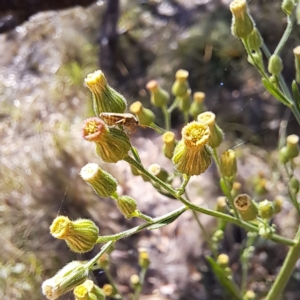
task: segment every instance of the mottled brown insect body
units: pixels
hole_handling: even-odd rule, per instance
[[[135,116],[129,113],[114,113],[102,112],[104,113],[100,113],[100,118],[109,126],[115,126],[120,125],[124,127],[128,132],[134,132],[139,124],[138,120]]]

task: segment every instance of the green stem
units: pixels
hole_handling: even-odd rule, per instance
[[[166,130],[160,127],[154,123],[151,123],[151,124],[147,126],[147,127],[151,128],[160,134],[162,134],[166,132]]]
[[[170,115],[166,106],[163,106],[162,109],[164,115],[165,123],[165,128],[168,132],[169,131],[171,126],[170,121]]]
[[[189,113],[187,112],[185,112],[183,113],[184,117],[184,124],[187,124],[189,120]]]
[[[224,193],[229,202],[230,205],[234,212],[235,217],[238,219],[240,218],[239,215],[239,214],[235,206],[234,205],[234,200],[230,192],[229,185],[227,180],[226,177],[224,177],[221,171],[219,158],[217,153],[217,149],[215,148],[213,148],[213,157],[217,167],[222,180],[224,181],[226,189],[226,191],[224,191]]]
[[[193,214],[196,221],[198,225],[201,229],[203,233],[203,236],[209,247],[214,258],[217,259],[218,255],[218,252],[212,241],[211,237],[208,234],[205,228],[199,219],[196,212],[194,211],[193,210]]]
[[[90,260],[87,264],[88,269],[91,269],[93,266],[101,256],[105,253],[111,248],[114,243],[114,241],[110,241],[108,242],[104,245],[102,246],[101,250],[95,257]]]
[[[281,294],[289,280],[289,279],[292,274],[297,261],[299,259],[300,249],[300,226],[295,237],[296,243],[293,247],[291,247],[280,271],[266,298],[266,300],[275,300],[280,298]]]
[[[153,222],[153,218],[150,217],[140,212],[139,211],[137,217],[142,219],[147,222],[152,224]]]
[[[293,28],[293,24],[295,19],[295,15],[294,14],[291,16],[287,16],[287,26],[284,33],[279,42],[274,52],[274,55],[280,55],[280,53],[282,49],[286,43],[291,33]]]
[[[138,300],[144,283],[146,271],[147,271],[147,268],[142,268],[140,272],[139,277],[140,281],[135,291],[135,293],[133,297],[133,300]]]
[[[241,293],[242,295],[245,293],[246,289],[247,278],[249,265],[249,261],[250,255],[252,251],[250,251],[250,248],[254,242],[256,238],[256,235],[253,235],[248,237],[246,246],[243,252],[241,261],[242,269],[241,289]]]
[[[177,96],[171,105],[168,109],[169,114],[171,114],[173,110],[177,107],[180,100],[179,96],[178,98]]]
[[[131,145],[131,152],[137,162],[141,163],[140,157],[139,157],[137,149]]]
[[[178,190],[177,191],[178,195],[181,195],[185,193],[185,189],[190,179],[190,176],[188,176],[184,174],[183,175],[183,179],[184,179],[180,187],[176,189]]]
[[[160,180],[155,176],[148,172],[143,166],[139,164],[133,159],[129,156],[123,159],[136,168],[141,172],[158,184],[176,198],[182,202],[186,206],[179,209],[185,209],[181,213],[185,210],[189,209],[218,218],[222,219],[229,222],[236,224],[244,228],[249,231],[258,232],[258,227],[252,224],[227,214],[222,213],[217,211],[202,207],[200,207],[190,202],[183,197],[178,195],[175,189],[174,189],[169,185],[165,183]],[[280,243],[287,245],[292,246],[296,243],[294,241],[276,234],[272,234],[269,238],[275,242]],[[143,224],[144,228],[152,224]]]

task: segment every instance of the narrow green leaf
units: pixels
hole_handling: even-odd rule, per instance
[[[177,213],[177,214],[171,217],[167,220],[166,220],[162,223],[153,224],[146,229],[150,230],[154,230],[165,226],[171,223],[180,216],[183,212],[179,213]]]
[[[219,281],[222,285],[232,297],[231,299],[239,300],[243,300],[242,299],[241,293],[239,288],[234,281],[229,279],[223,268],[218,265],[215,260],[211,257],[206,257],[206,258],[210,265],[215,275]]]
[[[294,99],[296,106],[298,109],[299,111],[300,109],[300,95],[299,91],[298,86],[295,80],[293,80],[292,85],[292,91]]]
[[[283,93],[278,90],[277,91],[274,87],[267,79],[263,78],[262,77],[262,82],[267,91],[278,100],[285,105],[289,107],[293,106],[292,105],[288,99],[287,100]]]

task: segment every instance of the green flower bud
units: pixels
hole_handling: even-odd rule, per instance
[[[225,268],[229,266],[229,256],[226,254],[221,254],[217,257],[217,261],[216,261],[219,266],[223,268]]]
[[[86,140],[91,142],[95,142],[96,146],[96,152],[101,158],[105,162],[114,163],[121,160],[127,156],[131,146],[129,138],[125,132],[121,130],[115,128],[111,128],[107,127],[105,123],[100,119],[95,117],[86,119],[83,126],[83,136]]]
[[[281,212],[284,200],[284,197],[283,197],[279,195],[278,195],[274,198],[273,203],[275,214],[276,214],[280,212]]]
[[[131,275],[130,279],[130,283],[133,289],[137,289],[135,288],[139,287],[140,283],[140,279],[138,275],[136,274],[132,274],[134,275]]]
[[[289,16],[291,15],[294,9],[295,5],[295,4],[294,0],[283,0],[281,6],[281,10],[282,8],[283,12]]]
[[[86,165],[81,169],[80,175],[84,181],[86,181],[94,190],[100,197],[108,197],[112,195],[117,189],[117,182],[115,178],[110,174],[100,168],[98,164],[94,163],[90,163]]]
[[[50,300],[54,300],[58,298],[69,291],[74,289],[77,286],[83,283],[87,279],[89,271],[88,267],[84,264],[78,261],[73,261],[65,266],[59,271],[51,278],[43,282],[42,287],[42,291],[45,296]]]
[[[213,235],[212,239],[213,241],[213,242],[217,243],[223,239],[224,237],[224,231],[222,230],[217,230]]]
[[[298,180],[293,176],[290,180],[289,182],[289,186],[293,193],[296,194],[299,192],[299,187],[300,185]]]
[[[173,132],[169,131],[167,132],[166,132],[162,135],[162,139],[164,144],[163,145],[163,152],[166,157],[170,159],[173,157],[174,150],[176,146],[176,142],[175,135]]]
[[[285,146],[283,147],[279,150],[279,159],[282,164],[286,164],[289,160],[289,158],[287,152],[287,147]]]
[[[154,122],[155,118],[155,116],[153,112],[149,109],[143,107],[142,103],[139,101],[135,101],[137,102],[132,103],[130,107],[130,111],[137,116],[137,117],[139,121],[140,125],[146,125],[146,126],[150,125]]]
[[[159,165],[157,164],[151,164],[148,169],[149,172],[161,180],[161,181],[166,182],[169,176],[168,172]]]
[[[232,184],[231,194],[234,199],[240,192],[242,186],[241,183],[234,181]]]
[[[189,89],[189,85],[187,79],[189,75],[189,72],[185,70],[178,70],[175,75],[175,81],[172,86],[172,92],[174,96],[179,97],[184,97],[187,93]]]
[[[106,296],[111,297],[115,294],[115,292],[112,286],[113,285],[107,284],[105,284],[102,289],[103,289],[104,292]]]
[[[254,178],[253,183],[255,191],[255,193],[259,195],[263,195],[267,193],[268,192],[267,187],[267,180],[264,175],[263,173],[259,172],[257,176]]]
[[[264,70],[264,66],[261,50],[259,49],[257,50],[251,54],[253,56],[248,55],[247,60],[248,62],[254,66],[257,65],[259,66],[261,70]]]
[[[191,105],[191,89],[188,89],[185,95],[181,97],[179,97],[180,99],[178,103],[180,104],[178,106],[179,108],[182,112],[188,113]],[[176,99],[175,100],[176,102]]]
[[[235,151],[231,149],[230,149],[226,151],[221,155],[220,164],[220,170],[223,176],[228,177],[235,177],[237,172],[237,162],[236,158]]]
[[[248,40],[248,44],[251,50],[258,51],[261,46],[262,46],[263,42],[262,38],[259,32],[255,26],[252,31],[248,37],[247,40]]]
[[[256,219],[258,212],[256,205],[253,202],[249,195],[245,194],[239,194],[234,200],[234,205],[240,214],[242,219],[246,221],[252,221],[252,220]]]
[[[187,176],[198,175],[206,171],[209,166],[210,166],[212,158],[211,148],[208,145],[210,135],[209,126],[206,124],[193,121],[185,126],[182,130],[182,139],[176,146],[172,160],[174,165],[178,172],[182,174],[186,174]]]
[[[205,93],[201,92],[195,92],[193,96],[193,101],[190,108],[189,112],[196,121],[197,116],[205,110],[204,107],[204,102],[203,104],[205,97]]]
[[[119,93],[111,87],[108,84],[104,74],[101,70],[99,70],[87,75],[85,82],[87,86],[90,90],[92,92],[93,104],[94,111],[96,116],[99,116],[103,112],[109,112],[122,113],[126,110],[127,102],[125,98]]]
[[[216,117],[214,113],[207,111],[209,112],[204,112],[199,115],[198,114],[197,120],[198,122],[202,122],[208,125],[210,130],[210,135],[208,144],[213,148],[215,148],[219,146],[222,142],[224,137],[224,134],[222,130],[216,123],[215,119]]]
[[[268,70],[272,75],[277,76],[280,74],[283,69],[283,65],[282,60],[280,57],[281,56],[275,55],[273,54],[270,58],[268,64]]]
[[[293,49],[294,59],[295,68],[296,72],[296,81],[299,85],[300,83],[300,46],[297,46],[297,47]],[[299,6],[299,17],[300,15],[300,3],[298,3],[297,10]]]
[[[57,216],[50,227],[50,233],[56,238],[65,240],[70,249],[74,252],[79,253],[84,253],[92,250],[97,243],[99,233],[99,229],[94,222],[88,219],[79,219],[72,222],[68,217],[64,216]]]
[[[247,4],[246,0],[235,0],[230,3],[230,9],[232,13],[233,16],[232,21],[231,31],[234,36],[241,39],[246,38],[250,35],[253,29],[254,25],[254,23],[251,17],[248,12]]]
[[[289,135],[287,138],[287,146],[286,144],[287,150],[287,155],[289,159],[292,159],[298,156],[299,154],[299,145],[298,147],[299,140],[299,136],[295,135]]]
[[[168,101],[169,101],[170,96],[168,92],[161,88],[156,80],[151,80],[153,81],[148,82],[146,86],[146,87],[149,91],[151,95],[151,97],[150,99],[152,104],[158,107],[164,107],[166,106]]]
[[[147,269],[149,267],[150,263],[150,261],[148,253],[146,249],[144,248],[140,248],[138,249],[139,255],[139,266],[144,269]]]
[[[273,203],[267,200],[264,200],[258,204],[258,212],[261,218],[266,219],[271,219],[273,216],[275,212],[274,208]]]
[[[256,300],[256,294],[251,290],[247,290],[244,295],[243,298],[243,300]]]
[[[117,200],[117,205],[122,214],[128,219],[133,218],[131,217],[137,216],[137,205],[136,201],[132,198],[128,196],[125,195],[120,197]]]
[[[226,197],[222,196],[221,196],[217,198],[216,206],[215,210],[219,212],[226,213],[227,209]]]

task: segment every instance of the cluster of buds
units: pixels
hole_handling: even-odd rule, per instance
[[[298,146],[299,140],[299,136],[295,135],[289,135],[286,140],[286,146],[282,147],[279,152],[279,158],[282,163],[285,164],[289,161],[293,160],[293,159],[299,155],[299,144]]]

